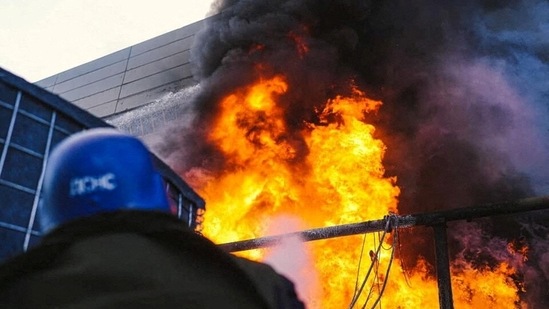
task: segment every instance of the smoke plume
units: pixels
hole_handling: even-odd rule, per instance
[[[488,1],[320,0],[226,0],[216,2],[214,16],[208,19],[206,27],[197,35],[192,52],[194,75],[201,87],[191,99],[195,117],[191,125],[172,129],[157,150],[165,158],[178,158],[173,164],[183,176],[202,171],[214,175],[227,168],[224,158],[205,138],[209,125],[217,114],[220,98],[238,87],[260,78],[283,74],[292,86],[278,103],[283,108],[286,125],[292,130],[286,138],[297,151],[295,160],[287,164],[298,164],[308,151],[301,134],[304,123],[318,123],[315,112],[322,109],[322,104],[336,95],[350,93],[350,80],[371,97],[384,103],[377,114],[368,116],[368,121],[376,126],[378,136],[388,146],[385,163],[388,176],[396,176],[401,190],[399,212],[403,214],[470,206],[480,203],[501,201],[549,193],[549,166],[546,159],[549,150],[549,2],[541,0]],[[482,221],[482,227],[467,230],[462,228],[450,229],[454,256],[472,260],[494,256],[498,241],[482,243],[479,237],[509,240],[522,237],[533,256],[524,266],[525,286],[530,286],[523,298],[538,306],[549,306],[546,249],[549,240],[544,222],[549,218],[546,212],[540,215]],[[420,256],[432,261],[432,246],[425,233],[418,229],[403,235],[403,254],[408,265],[415,265]],[[482,254],[463,254],[477,245]],[[546,234],[533,230],[532,226],[542,226]]]

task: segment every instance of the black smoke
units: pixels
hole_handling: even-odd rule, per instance
[[[216,115],[219,99],[229,92],[258,78],[284,74],[291,86],[280,102],[286,111],[285,119],[291,131],[287,137],[298,150],[297,160],[308,153],[300,133],[305,122],[317,122],[315,110],[335,95],[350,92],[350,79],[372,98],[382,100],[384,104],[376,115],[369,115],[368,121],[376,126],[378,136],[388,147],[385,163],[388,176],[397,176],[401,193],[399,210],[402,214],[470,206],[475,204],[508,200],[549,193],[549,40],[549,2],[541,0],[484,1],[406,0],[225,0],[214,3],[214,13],[203,30],[196,37],[191,59],[200,89],[193,99],[196,116],[192,129],[171,133],[162,152],[167,156],[179,153],[177,167],[183,174],[196,167],[217,171],[227,168],[224,158],[204,139],[211,121]],[[547,247],[547,212],[539,214],[482,221],[483,236],[508,241],[520,239],[524,246],[533,246],[524,276],[528,289],[523,297],[534,308],[549,307],[547,255],[537,248]],[[406,234],[403,255],[407,264],[413,265],[420,256],[433,262],[431,241],[426,241],[429,231],[413,230]],[[450,229],[453,255],[490,261],[491,253],[476,255],[463,254],[470,249],[461,234],[462,228]],[[305,53],[300,51],[299,42],[303,42],[310,49]],[[174,150],[174,145],[184,146]]]

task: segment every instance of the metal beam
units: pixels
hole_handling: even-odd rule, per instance
[[[463,220],[470,220],[490,216],[494,216],[549,209],[549,196],[545,196],[500,203],[485,204],[472,207],[400,216],[393,214],[384,217],[383,219],[309,230],[298,232],[228,243],[219,245],[223,250],[231,252],[241,251],[276,245],[282,240],[289,237],[299,237],[305,241],[324,239],[372,232],[385,231],[389,232],[396,228],[407,228],[415,226],[433,226],[434,233],[437,281],[439,294],[439,305],[441,309],[454,309],[451,283],[450,262],[448,250],[447,230],[446,223],[450,221]]]
[[[529,198],[506,202],[477,205],[477,206],[432,212],[406,215],[391,215],[379,220],[374,220],[357,223],[321,228],[307,230],[298,232],[258,238],[222,244],[218,246],[226,251],[231,252],[243,251],[265,247],[274,246],[283,239],[290,237],[299,237],[305,241],[310,241],[359,234],[382,231],[386,228],[387,220],[391,220],[390,229],[399,228],[407,228],[415,226],[433,226],[451,221],[462,220],[470,220],[483,217],[503,215],[524,212],[549,209],[549,196]]]
[[[446,223],[433,225],[435,245],[436,269],[436,273],[439,296],[439,307],[442,309],[453,309],[453,301],[450,268],[450,260],[448,250],[447,231]]]

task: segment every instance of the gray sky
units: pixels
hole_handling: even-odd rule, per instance
[[[121,49],[186,25],[204,18],[209,10],[212,0],[157,0],[151,1],[121,0],[0,0],[0,67],[33,82],[55,74]]]

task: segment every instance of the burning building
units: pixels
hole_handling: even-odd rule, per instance
[[[192,120],[168,129],[155,149],[206,198],[209,208],[205,233],[220,243],[269,234],[269,223],[280,217],[298,220],[301,228],[331,226],[380,218],[391,213],[404,214],[455,209],[459,207],[547,194],[547,111],[547,19],[538,14],[549,11],[546,2],[521,1],[506,5],[480,1],[411,3],[400,1],[247,1],[218,1],[218,13],[196,37],[191,56],[199,84],[190,97]],[[297,275],[297,282],[313,282],[302,290],[312,308],[330,308],[350,304],[368,307],[379,305],[378,296],[383,292],[382,305],[389,308],[436,307],[437,302],[431,229],[406,230],[383,245],[390,249],[377,254],[376,247],[385,240],[379,235],[321,241],[307,247],[312,266],[306,274]],[[458,308],[509,307],[547,307],[547,213],[449,224],[448,236],[454,303]],[[361,261],[374,263],[374,276],[365,269],[356,270]],[[251,252],[249,256],[269,260],[272,252]],[[361,282],[369,288],[359,297],[354,296]],[[398,267],[386,271],[394,258]]]
[[[107,121],[131,131],[162,108],[169,108],[170,124],[159,121],[154,131],[140,132],[158,154],[205,199],[209,208],[203,233],[218,244],[311,228],[335,226],[407,214],[448,211],[476,205],[549,194],[547,165],[549,109],[548,3],[541,1],[516,1],[504,4],[487,1],[419,1],[318,1],[298,0],[276,1],[226,0],[215,2],[215,15],[199,24],[188,53],[193,80],[172,88],[163,83],[154,88],[171,91],[146,107],[107,117]],[[387,308],[433,308],[439,305],[432,229],[422,228],[404,229],[389,223],[381,232],[322,240],[304,244],[299,239],[279,248],[246,252],[245,256],[267,261],[292,278],[310,308],[356,307]],[[549,239],[547,221],[549,214],[542,212],[451,222],[444,226],[454,305],[458,308],[543,308],[549,306]],[[140,79],[125,78],[138,73],[139,48],[128,51],[126,63],[136,63],[116,78],[121,84],[98,93],[95,98],[112,92],[116,112],[125,111],[120,103],[129,102],[131,85]]]

